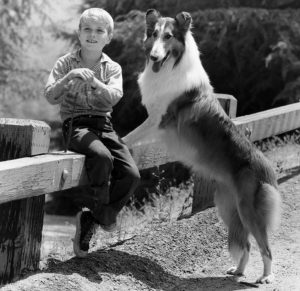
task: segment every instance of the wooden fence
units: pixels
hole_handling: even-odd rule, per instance
[[[87,180],[84,165],[85,156],[71,152],[49,152],[50,136],[50,127],[45,123],[40,121],[0,118],[0,285],[18,279],[24,271],[38,269],[43,223],[45,194],[86,184]],[[300,102],[242,117],[235,118],[237,103],[234,97],[226,95],[217,95],[218,99],[227,113],[238,127],[253,141],[259,140],[286,132],[300,127]],[[175,161],[173,157],[169,155],[165,146],[161,143],[152,126],[156,117],[152,116],[125,138],[131,150],[139,169],[144,169]],[[205,207],[205,198],[210,204],[211,198],[212,184],[201,177],[196,177],[195,188],[193,203],[193,213]]]

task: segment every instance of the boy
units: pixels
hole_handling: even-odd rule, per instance
[[[110,59],[102,50],[112,39],[114,23],[109,13],[99,8],[92,8],[84,11],[80,17],[78,35],[80,43],[80,49],[73,53],[69,53],[57,60],[49,76],[45,89],[45,96],[51,104],[60,104],[60,112],[63,123],[63,132],[65,140],[69,145],[69,149],[86,155],[86,167],[90,185],[89,190],[92,194],[94,200],[89,207],[91,211],[80,211],[76,217],[76,232],[73,245],[76,256],[84,257],[88,254],[89,243],[96,225],[99,224],[105,231],[113,231],[116,227],[116,219],[117,215],[130,198],[138,184],[140,177],[139,172],[127,147],[114,131],[111,122],[111,114],[113,106],[118,103],[123,94],[122,85],[122,74],[120,65]]]

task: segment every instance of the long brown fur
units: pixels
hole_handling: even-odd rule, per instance
[[[256,281],[262,283],[270,283],[274,278],[271,267],[272,255],[268,240],[268,229],[279,221],[280,211],[280,200],[275,173],[267,160],[239,130],[225,113],[216,98],[210,85],[206,80],[207,76],[202,71],[199,75],[199,85],[194,84],[170,98],[167,94],[161,96],[168,96],[167,110],[161,114],[161,120],[158,127],[162,132],[163,139],[172,153],[180,160],[202,174],[215,180],[217,185],[217,190],[215,194],[215,203],[222,219],[228,227],[228,244],[230,253],[237,262],[237,266],[228,270],[228,274],[243,275],[248,260],[250,248],[249,235],[253,235],[259,247],[264,265],[263,275]],[[152,47],[159,36],[152,37],[152,32],[156,29],[162,36],[163,42],[163,29],[170,27],[169,22],[178,30],[184,25],[181,32],[183,37],[189,32],[191,19],[190,15],[184,12],[176,16],[175,20],[161,18],[158,12],[154,10],[149,10],[146,17],[148,33],[146,41],[147,45],[148,61],[144,72],[139,80],[141,91],[149,99],[147,85],[156,75],[159,88],[159,80],[164,78],[164,74],[174,74],[175,79],[177,67],[182,75],[181,63],[188,58],[183,51],[181,60],[173,60],[176,65],[168,72],[164,67],[165,58],[161,65],[151,65],[151,57]],[[154,101],[159,97],[159,89],[153,92]],[[189,41],[185,41],[185,47],[190,46]],[[161,51],[169,47],[168,42]],[[181,87],[175,81],[173,86]],[[166,62],[171,62],[172,56]],[[163,55],[159,51],[156,55]]]

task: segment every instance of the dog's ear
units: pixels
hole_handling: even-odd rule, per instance
[[[147,37],[150,37],[152,34],[154,30],[155,25],[160,17],[160,13],[157,10],[153,9],[148,9],[146,13],[146,17]]]
[[[178,13],[175,18],[176,22],[181,29],[185,31],[189,30],[191,26],[192,20],[192,19],[191,15],[187,12],[180,12],[182,13]]]

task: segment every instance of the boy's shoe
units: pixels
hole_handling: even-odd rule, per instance
[[[96,223],[95,225],[95,220],[92,215],[90,211],[81,211],[77,213],[76,220],[76,230],[75,237],[73,241],[73,248],[74,252],[77,257],[86,257],[88,253],[89,247],[89,243],[91,239],[95,229]]]
[[[113,232],[117,229],[117,225],[118,224],[114,223],[110,225],[104,225],[100,224],[100,226],[104,231],[109,232]]]

